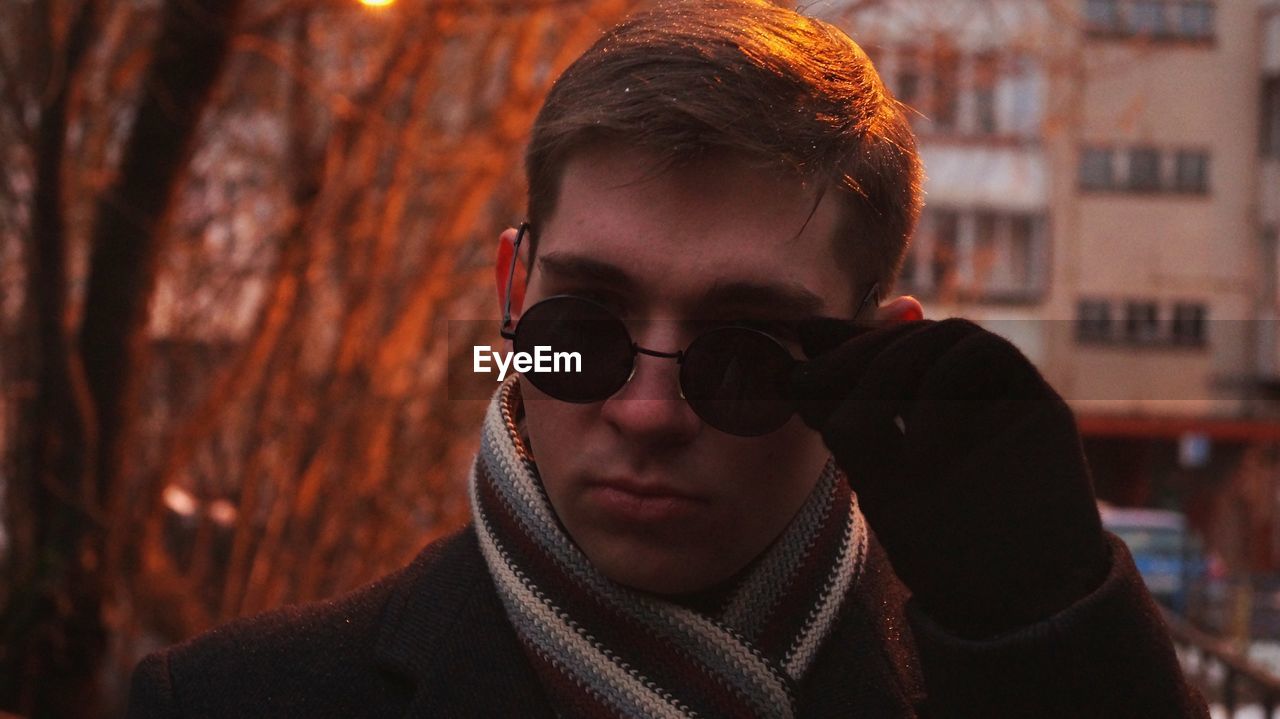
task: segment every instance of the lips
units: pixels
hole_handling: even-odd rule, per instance
[[[706,499],[662,484],[641,482],[626,478],[590,480],[585,487],[585,498],[599,513],[609,520],[630,524],[649,524],[690,519],[705,509],[708,503]]]

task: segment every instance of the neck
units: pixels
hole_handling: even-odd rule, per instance
[[[749,571],[744,569],[728,579],[704,589],[686,593],[666,595],[661,595],[663,599],[707,616],[715,616],[724,608],[733,592]]]

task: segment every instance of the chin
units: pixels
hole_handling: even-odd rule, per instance
[[[722,568],[707,567],[700,562],[690,560],[687,555],[673,555],[661,550],[632,548],[601,552],[587,552],[589,560],[608,578],[630,588],[655,594],[678,595],[699,592],[718,585],[732,576],[735,572],[724,572]]]
[[[679,595],[697,592],[715,584],[690,577],[678,577],[670,575],[637,575],[632,573],[622,576],[618,576],[605,572],[610,578],[627,587],[645,592],[662,595]]]

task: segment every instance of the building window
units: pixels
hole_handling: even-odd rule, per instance
[[[1171,340],[1174,345],[1195,346],[1201,346],[1205,344],[1205,336],[1207,309],[1204,304],[1183,302],[1174,304],[1171,331]]]
[[[1024,301],[1036,297],[1042,287],[1038,270],[1038,252],[1041,223],[1036,215],[999,211],[980,211],[973,214],[975,250],[973,260],[973,275],[970,294],[988,301]]]
[[[1166,3],[1161,0],[1134,0],[1128,9],[1127,18],[1127,28],[1129,32],[1139,35],[1158,36],[1165,34],[1166,30],[1164,12]]]
[[[1092,147],[1083,149],[1080,158],[1080,187],[1084,190],[1128,190],[1147,193],[1161,192],[1203,194],[1209,192],[1209,155],[1205,150],[1185,149],[1166,151],[1151,147],[1137,147],[1116,151],[1109,148]],[[1119,178],[1115,173],[1115,159],[1118,154],[1123,173]]]
[[[996,86],[999,74],[999,59],[993,54],[983,54],[976,57],[974,69],[974,99],[976,131],[980,134],[990,135],[997,133]]]
[[[1261,97],[1261,151],[1263,156],[1280,159],[1280,76],[1272,76],[1264,79]]]
[[[905,104],[912,106],[918,104],[919,86],[919,76],[915,68],[906,68],[899,72],[898,79],[898,84],[899,88],[898,99]]]
[[[933,127],[938,130],[948,131],[955,129],[958,112],[958,80],[959,58],[954,50],[944,45],[938,48],[933,59],[934,64],[931,90],[932,100],[931,106]]]
[[[1042,120],[1041,115],[1044,102],[1042,97],[1043,79],[1039,68],[1035,62],[1025,56],[1013,55],[1005,59],[1005,72],[1000,79],[997,96],[1009,97],[1007,114],[1003,131],[1020,136],[1035,137],[1040,134]]]
[[[996,213],[989,211],[980,211],[975,214],[975,223],[976,227],[975,236],[979,248],[993,246],[997,240],[997,228],[999,217]]]
[[[1135,148],[1130,151],[1128,184],[1129,189],[1137,191],[1157,191],[1161,188],[1160,177],[1160,155],[1157,150],[1149,148]]]
[[[990,211],[978,211],[973,215],[974,232],[973,236],[972,273],[969,294],[974,295],[988,294],[1005,288],[1000,287],[1002,278],[996,276],[1000,269],[1002,250],[999,234],[1000,216]]]
[[[917,245],[914,241],[905,254],[903,258],[902,268],[899,274],[899,283],[903,286],[909,288],[914,288],[919,285],[919,281],[916,276],[918,264],[916,259],[917,255],[916,249]]]
[[[1148,344],[1156,342],[1159,338],[1160,331],[1158,309],[1157,305],[1154,301],[1132,300],[1126,303],[1125,320],[1125,339],[1130,342],[1140,344]]]
[[[1119,25],[1119,14],[1116,0],[1086,0],[1085,13],[1086,20],[1091,30],[1103,32],[1116,31]]]
[[[1086,31],[1097,36],[1110,37],[1138,37],[1162,40],[1212,40],[1215,5],[1208,0],[1082,0]]]
[[[1178,28],[1178,33],[1185,37],[1197,39],[1203,39],[1210,38],[1213,33],[1213,23],[1214,9],[1212,4],[1208,2],[1185,2],[1181,6]]]
[[[1043,108],[1044,68],[1040,61],[1006,50],[966,53],[943,41],[927,48],[909,45],[899,46],[894,53],[893,63],[886,62],[885,77],[897,99],[920,113],[912,113],[911,121],[922,134],[941,135],[998,136],[1039,141]]]
[[[930,262],[931,285],[934,290],[949,296],[954,290],[957,277],[958,253],[958,233],[959,217],[957,212],[944,210],[933,213],[934,229],[932,248],[932,255]]]
[[[912,243],[900,278],[901,286],[908,292],[946,302],[1023,303],[1034,301],[1043,294],[1046,274],[1046,223],[1042,215],[995,209],[967,209],[935,208],[931,206],[925,209],[916,241]]]
[[[997,133],[997,124],[994,88],[976,88],[975,93],[976,127],[978,134],[991,135]]]
[[[1077,340],[1083,342],[1107,342],[1113,340],[1111,305],[1109,301],[1097,299],[1083,299],[1078,302],[1077,309],[1076,332]]]
[[[1035,243],[1037,223],[1033,217],[1028,215],[1019,215],[1011,218],[1010,228],[1009,251],[1010,284],[1015,287],[1036,287],[1035,264]]]
[[[1207,193],[1208,179],[1208,156],[1206,152],[1200,151],[1179,151],[1176,156],[1175,179],[1175,189],[1180,192],[1193,193]]]
[[[1082,188],[1094,190],[1112,188],[1114,183],[1113,162],[1113,151],[1106,148],[1086,148],[1082,151],[1080,170],[1080,184]]]
[[[920,101],[921,87],[921,79],[919,53],[915,48],[903,48],[898,55],[898,64],[896,76],[896,88],[898,100],[914,108]]]
[[[1110,300],[1096,297],[1077,300],[1076,329],[1077,341],[1083,343],[1108,343],[1165,347],[1203,347],[1207,342],[1207,306],[1202,302],[1183,301],[1172,304],[1171,320],[1166,328],[1160,323],[1161,305],[1155,301],[1146,299],[1123,300],[1124,311],[1123,326],[1118,325],[1113,316],[1113,305],[1121,304],[1121,300]]]
[[[1268,227],[1263,230],[1261,237],[1261,257],[1259,297],[1265,305],[1273,307],[1280,303],[1280,243],[1276,227]]]

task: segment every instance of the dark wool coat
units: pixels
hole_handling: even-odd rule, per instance
[[[550,717],[554,714],[506,616],[470,527],[427,547],[411,565],[343,597],[239,620],[145,658],[135,671],[128,717]],[[1101,588],[1052,618],[995,641],[966,641],[951,637],[917,611],[873,536],[865,574],[799,692],[799,716],[916,717],[1208,717],[1201,697],[1185,683],[1164,626],[1123,544],[1110,536],[1114,562]]]

